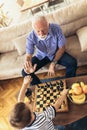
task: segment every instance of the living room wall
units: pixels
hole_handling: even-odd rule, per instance
[[[20,7],[17,3],[16,0],[0,0],[0,4],[4,3],[3,8],[4,13],[5,12],[9,12],[8,13],[9,18],[13,19],[12,22],[13,23],[17,23],[19,20],[21,16]]]

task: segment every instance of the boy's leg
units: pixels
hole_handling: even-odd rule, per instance
[[[58,64],[62,65],[66,67],[66,77],[69,78],[67,77],[72,77],[76,76],[77,64],[77,60],[66,52],[65,52],[58,62]]]

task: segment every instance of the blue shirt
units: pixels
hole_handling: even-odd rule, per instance
[[[31,32],[30,33],[27,39],[26,46],[26,53],[29,54],[34,54],[34,49],[36,52],[36,54],[35,54],[40,61],[42,59],[46,56],[52,61],[55,55],[56,51],[64,45],[65,45],[65,38],[59,25],[51,23],[49,26],[48,34],[45,40],[40,40],[34,30]]]

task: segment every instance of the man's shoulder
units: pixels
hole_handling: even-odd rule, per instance
[[[60,31],[61,30],[60,25],[54,23],[50,23],[50,27],[49,28],[50,30],[49,31],[54,35],[58,35]]]
[[[59,28],[60,28],[60,25],[55,23],[50,23],[50,27],[53,28],[55,27],[56,29],[56,27]]]
[[[29,34],[28,37],[29,38],[34,40],[38,38],[37,37],[33,29]]]
[[[31,32],[30,31],[28,36],[31,37],[29,36],[34,36],[35,34],[33,29]]]

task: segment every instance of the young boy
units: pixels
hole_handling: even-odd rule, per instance
[[[64,89],[61,93],[61,95],[55,103],[54,105],[47,108],[46,109],[45,111],[41,113],[37,113],[32,111],[32,105],[28,103],[24,103],[24,100],[27,87],[28,87],[32,80],[30,76],[26,76],[24,79],[21,90],[20,91],[18,98],[18,102],[14,107],[10,114],[10,118],[9,120],[11,125],[16,128],[24,130],[55,130],[54,125],[53,126],[52,120],[56,115],[56,110],[58,110],[58,109],[62,103],[65,98],[67,93],[67,89]]]

